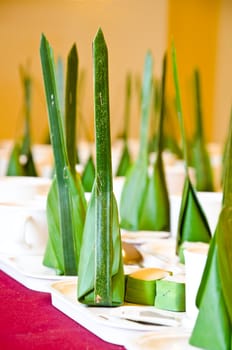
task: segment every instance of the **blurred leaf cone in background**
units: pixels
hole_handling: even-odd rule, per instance
[[[193,158],[193,165],[195,169],[196,181],[196,191],[214,191],[212,169],[208,152],[206,148],[204,137],[203,125],[202,110],[201,99],[200,78],[200,74],[197,68],[194,72],[195,103],[196,127],[194,138],[192,146]]]
[[[162,157],[162,151],[163,125],[165,102],[165,91],[166,69],[166,54],[163,61],[162,85],[161,86],[161,103],[160,114],[158,122],[158,128],[156,140],[157,145],[156,148],[156,158],[154,162],[152,174],[149,177],[148,183],[145,191],[144,196],[141,207],[139,222],[139,229],[142,230],[165,231],[170,231],[170,211],[169,200],[166,182]]]
[[[31,104],[32,86],[32,82],[30,74],[27,68],[20,66],[20,73],[23,86],[24,98],[23,105],[24,127],[24,131],[23,136],[17,137],[14,143],[9,160],[6,176],[37,176],[37,172],[33,158],[31,147],[31,129],[30,131],[31,123]]]
[[[181,248],[182,243],[186,241],[194,242],[195,241],[205,242],[209,242],[211,238],[211,234],[209,226],[207,220],[198,200],[197,196],[189,177],[188,168],[188,160],[187,143],[185,134],[183,116],[182,111],[180,91],[178,77],[178,73],[176,57],[176,52],[173,44],[172,51],[172,58],[173,72],[174,82],[176,94],[176,103],[181,132],[182,141],[186,175],[185,180],[182,196],[181,206],[179,216],[178,223],[177,242],[177,246],[176,250],[180,257],[181,262],[184,262],[183,252]]]
[[[122,190],[120,201],[120,207],[121,227],[130,230],[139,230],[139,223],[141,207],[148,182],[148,140],[149,122],[152,88],[152,79],[153,59],[151,53],[147,52],[145,59],[143,78],[141,110],[140,142],[139,154],[135,162],[127,174]]]
[[[126,174],[130,167],[132,163],[128,142],[128,134],[129,124],[130,112],[131,92],[131,74],[127,74],[126,79],[126,84],[125,101],[124,122],[124,128],[122,136],[123,144],[122,154],[121,155],[116,173],[116,176],[126,176]]]

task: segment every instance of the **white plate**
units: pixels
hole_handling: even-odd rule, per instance
[[[16,280],[28,288],[38,291],[47,292],[49,291],[51,282],[57,280],[61,280],[73,278],[70,276],[62,276],[56,275],[55,270],[47,267],[42,264],[43,256],[23,256],[11,257],[4,255],[0,255],[0,267],[3,271]]]
[[[173,327],[159,326],[131,321],[117,317],[117,312],[115,312],[118,308],[104,307],[89,307],[82,304],[77,301],[77,281],[72,280],[68,281],[58,281],[52,284],[51,287],[52,304],[61,311],[68,316],[105,341],[124,346],[126,341],[131,340],[135,337],[144,333],[148,334],[151,332],[159,334],[166,334],[170,329],[179,331],[186,332],[183,327]],[[124,307],[123,306],[119,306],[120,310]],[[124,306],[128,308],[128,304]]]
[[[152,242],[158,238],[165,238],[163,239],[170,237],[170,232],[162,231],[130,231],[123,229],[121,229],[121,236],[123,241],[130,243],[136,244],[138,245],[147,243]]]
[[[175,335],[171,330],[170,334],[168,331],[165,335],[160,335],[156,333],[151,333],[140,336],[128,341],[126,344],[126,349],[129,350],[185,350],[193,350],[198,348],[191,346],[188,342],[190,334],[182,332],[182,334],[175,331]]]

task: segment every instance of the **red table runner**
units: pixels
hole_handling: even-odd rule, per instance
[[[1,271],[0,272],[0,349],[7,350],[31,350],[35,349],[48,350],[72,350],[76,349],[97,350],[120,350],[125,348],[111,344],[103,341],[51,305],[51,297],[49,293],[35,292],[25,287]]]

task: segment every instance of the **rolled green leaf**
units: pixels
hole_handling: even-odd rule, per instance
[[[180,248],[184,242],[204,242],[208,243],[210,241],[211,237],[210,229],[205,215],[200,205],[195,191],[189,179],[186,177],[182,194],[181,206],[178,221],[177,244],[177,254],[179,254],[181,262],[184,262],[183,252]]]
[[[83,237],[78,277],[78,300],[85,304],[99,306],[116,306],[122,304],[124,300],[124,278],[120,230],[118,218],[118,213],[116,200],[113,193],[112,180],[111,150],[110,131],[109,99],[108,78],[108,56],[106,43],[101,29],[99,29],[93,42],[94,95],[95,127],[96,151],[96,174],[95,181],[88,207]]]
[[[195,133],[192,147],[193,157],[193,165],[195,169],[196,183],[196,189],[199,191],[212,191],[214,190],[212,169],[208,152],[205,145],[203,125],[201,98],[200,79],[200,75],[198,70],[194,70],[194,75],[195,97],[195,102],[196,106],[195,110],[196,118],[196,129]]]
[[[231,327],[232,321],[230,311],[231,313],[231,296],[228,300],[227,298],[231,293],[231,275],[228,277],[227,273],[231,268],[232,261],[230,252],[226,249],[226,251],[222,250],[223,246],[227,246],[231,250],[231,233],[232,235],[231,224],[232,207],[225,207],[220,214],[219,221],[213,238],[210,245],[210,249],[207,260],[205,269],[203,274],[203,278],[200,286],[201,290],[201,295],[199,300],[199,312],[190,339],[190,344],[208,350],[222,350],[231,349]],[[220,261],[221,257],[224,262]],[[219,248],[221,251],[219,254]]]
[[[31,95],[31,89],[32,83],[30,75],[28,71],[22,66],[20,66],[20,72],[23,85],[24,97],[23,111],[24,113],[24,133],[22,139],[16,139],[15,144],[13,147],[10,157],[6,174],[8,176],[37,176],[37,172],[32,153],[31,148]]]
[[[172,51],[172,61],[174,82],[176,94],[176,102],[177,110],[181,132],[182,142],[186,176],[183,190],[182,197],[180,212],[178,222],[177,242],[176,249],[177,253],[180,254],[181,261],[183,262],[183,257],[182,250],[180,250],[180,247],[184,241],[196,241],[209,242],[211,238],[211,234],[209,226],[207,220],[198,200],[194,189],[192,185],[189,177],[188,168],[188,159],[187,142],[185,134],[184,124],[181,101],[180,90],[179,86],[177,65],[176,56],[176,52],[173,44]]]
[[[162,156],[162,147],[163,125],[164,114],[165,94],[166,66],[166,54],[163,61],[162,85],[161,86],[161,102],[160,115],[158,121],[158,128],[156,140],[156,158],[153,166],[153,170],[152,174],[149,178],[144,194],[143,199],[141,206],[138,226],[140,230],[166,231],[170,231],[170,210],[169,199],[166,182],[163,163]]]
[[[125,293],[125,301],[136,304],[150,305],[154,305],[155,301],[156,293],[156,285],[157,281],[167,276],[170,273],[162,269],[156,268],[144,268],[136,271],[128,275],[127,274]]]
[[[232,249],[231,243],[232,229],[231,219],[232,217],[232,183],[231,179],[232,173],[232,117],[231,117],[227,143],[225,158],[225,165],[223,195],[223,207],[221,212],[219,218],[215,233],[211,242],[209,251],[205,267],[200,285],[197,293],[196,304],[199,309],[198,317],[197,317],[190,340],[190,344],[201,347],[207,350],[211,350],[222,349],[222,350],[231,349],[232,343],[231,339],[232,327],[232,312],[231,291],[232,285],[231,281],[232,265],[232,257],[231,253]]]
[[[71,49],[68,56],[67,65],[66,87],[65,96],[65,128],[66,142],[67,154],[71,170],[75,176],[76,171],[75,167],[77,163],[77,159],[76,136],[76,107],[77,91],[78,69],[78,55],[76,45],[74,44]]]
[[[125,101],[124,122],[124,128],[122,137],[123,143],[123,148],[120,160],[116,172],[116,176],[125,176],[130,167],[132,162],[128,144],[128,136],[129,122],[130,112],[131,92],[131,76],[129,73],[126,78],[126,86]]]
[[[139,230],[139,222],[141,206],[146,188],[148,183],[148,145],[149,123],[150,107],[151,103],[152,81],[152,73],[153,61],[151,53],[149,51],[146,55],[144,68],[143,83],[142,93],[141,112],[140,141],[140,147],[138,156],[136,162],[131,168],[126,177],[123,187],[120,200],[120,207],[121,227],[130,230]]]
[[[86,163],[83,171],[81,176],[82,184],[84,188],[85,192],[91,192],[93,187],[95,176],[95,166],[92,155],[90,155]]]
[[[48,111],[50,132],[55,164],[55,177],[48,196],[47,203],[47,214],[48,222],[49,240],[43,261],[45,265],[56,268],[60,274],[71,275],[76,275],[78,270],[79,259],[82,234],[85,218],[86,203],[83,189],[79,177],[74,175],[69,164],[65,143],[57,89],[52,49],[44,35],[42,35],[40,49],[41,60],[45,89]]]
[[[64,120],[65,110],[65,93],[64,72],[64,64],[63,60],[61,56],[58,56],[55,68],[56,68],[55,70],[57,85],[58,97],[60,102],[60,106],[62,118],[62,120]]]

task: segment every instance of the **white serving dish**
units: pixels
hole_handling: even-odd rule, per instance
[[[175,331],[176,330],[181,333],[185,333],[188,331],[182,326],[175,327],[165,326],[159,326],[151,324],[145,324],[124,319],[117,317],[117,309],[127,308],[128,304],[124,306],[120,306],[119,308],[103,307],[89,307],[78,302],[77,299],[77,278],[76,281],[72,280],[68,281],[60,281],[56,282],[51,285],[51,291],[52,303],[55,307],[74,320],[105,341],[111,343],[119,345],[124,345],[131,340],[145,332],[148,334],[152,332],[159,334],[165,334],[171,330]],[[151,307],[142,306],[143,309],[151,309]],[[163,311],[163,315],[167,315],[168,311]],[[175,313],[179,317],[181,313]],[[153,310],[158,310],[153,307],[152,307]],[[161,314],[163,310],[159,310]]]
[[[26,287],[32,290],[44,292],[49,292],[51,283],[58,280],[72,279],[74,277],[68,276],[62,276],[56,275],[55,270],[47,267],[42,264],[43,256],[23,256],[11,257],[4,255],[0,255],[0,269],[20,283]]]

